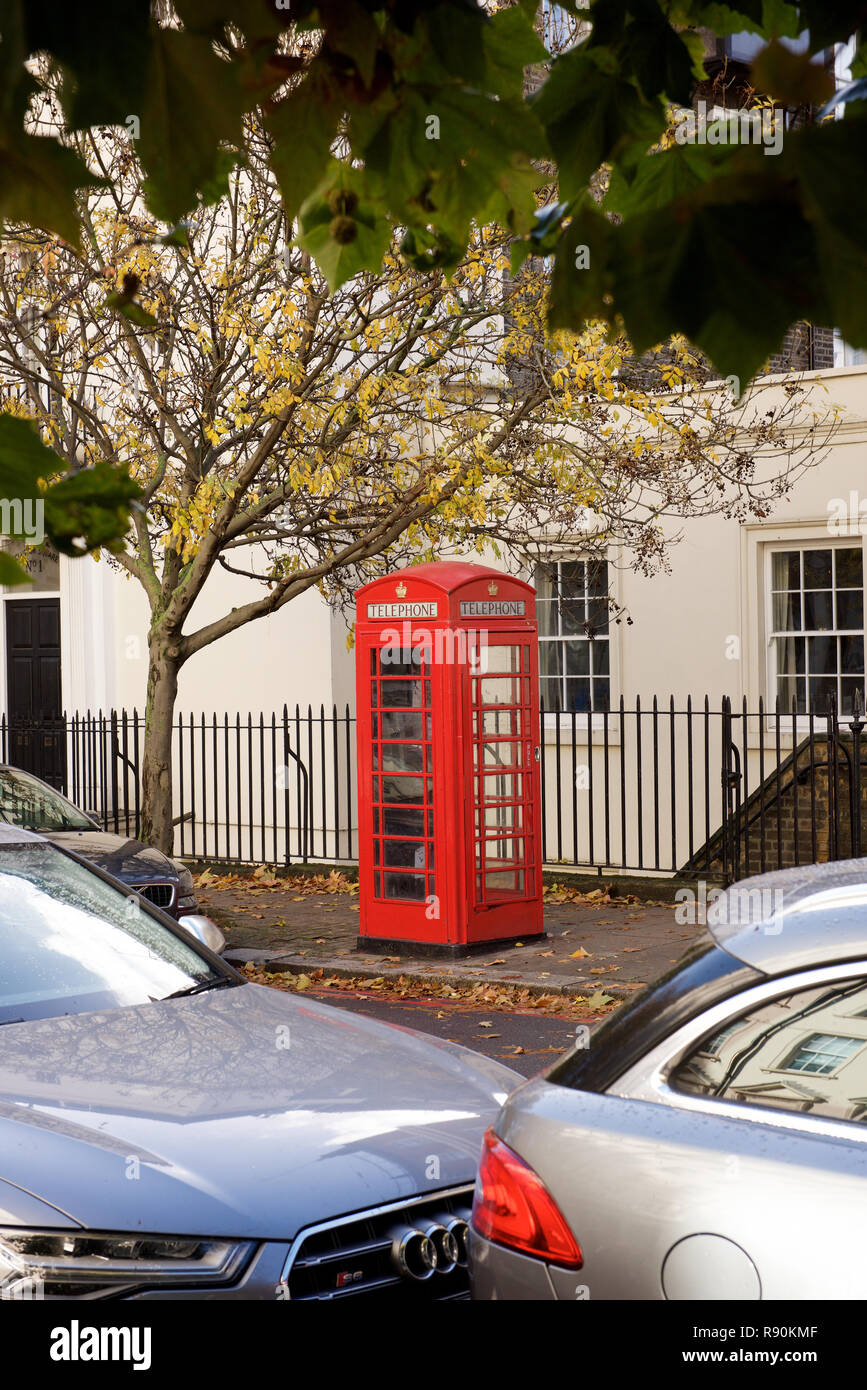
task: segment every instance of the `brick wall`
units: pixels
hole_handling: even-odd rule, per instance
[[[780,766],[779,780],[775,771],[750,797],[740,815],[745,816],[746,830],[742,829],[740,849],[740,876],[803,864],[846,858],[853,854],[849,764],[843,746],[851,753],[851,743],[837,747],[835,775],[833,745],[818,737],[814,741],[812,762],[807,741]],[[861,853],[867,848],[867,749],[862,749],[860,788],[862,834]],[[722,842],[719,834],[711,840],[711,875],[722,872]],[[694,865],[704,866],[704,848],[695,856]],[[834,799],[838,805],[835,825]]]
[[[834,366],[834,336],[831,328],[799,322],[792,325],[788,331],[778,353],[771,355],[766,371],[770,373],[781,373],[790,371],[827,370]]]

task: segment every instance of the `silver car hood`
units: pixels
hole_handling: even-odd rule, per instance
[[[246,984],[173,1000],[0,1027],[0,1176],[93,1229],[286,1239],[311,1222],[473,1180],[484,1126],[492,1122],[506,1093],[522,1079],[509,1069],[469,1051],[268,987]]]

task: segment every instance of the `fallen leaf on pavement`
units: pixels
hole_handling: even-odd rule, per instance
[[[322,968],[311,968],[306,976],[294,975],[287,971],[267,971],[249,961],[241,970],[246,978],[260,984],[290,992],[307,989],[351,993],[359,1000],[386,996],[410,1000],[448,1000],[452,1009],[495,1009],[504,1012],[542,1013],[570,1018],[583,1018],[588,1008],[586,996],[556,993],[533,993],[524,986],[474,980],[470,981],[455,979],[454,986],[441,980],[426,980],[404,975],[386,977],[348,976],[326,974]],[[444,1018],[448,1012],[440,1008],[435,1016]],[[482,1026],[488,1029],[492,1021],[485,1020]],[[492,1036],[486,1032],[481,1036]]]
[[[230,889],[250,894],[277,891],[288,891],[305,896],[327,893],[358,894],[358,882],[333,869],[329,874],[277,873],[269,866],[261,865],[256,868],[252,874],[230,873],[219,875],[207,868],[195,876],[194,881],[198,888],[220,890]],[[292,901],[302,901],[300,896]]]
[[[581,947],[571,954],[571,958],[576,959],[589,957],[593,954]]]
[[[585,892],[580,888],[566,882],[554,882],[556,883],[543,885],[543,899],[551,904],[568,902],[596,907],[603,905],[640,905],[641,900],[634,894],[617,895],[611,892],[613,885],[609,884]]]

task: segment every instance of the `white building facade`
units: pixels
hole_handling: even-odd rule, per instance
[[[840,421],[826,454],[760,522],[709,516],[671,525],[681,536],[670,552],[670,570],[649,578],[636,573],[621,552],[588,562],[579,544],[556,551],[530,578],[538,590],[546,813],[545,860],[613,872],[633,869],[670,874],[692,862],[718,830],[722,813],[720,780],[726,761],[721,699],[731,698],[743,801],[789,754],[811,725],[821,733],[830,695],[844,723],[865,689],[863,533],[867,518],[867,365],[798,375],[823,407],[838,406]],[[312,590],[269,618],[247,625],[194,656],[181,672],[178,717],[196,728],[186,760],[188,802],[200,773],[206,803],[175,808],[188,831],[201,816],[212,832],[211,856],[279,860],[300,850],[333,860],[351,860],[354,664],[347,619]],[[0,670],[0,709],[7,721],[37,721],[89,711],[143,716],[147,667],[148,608],[139,586],[106,561],[35,555],[33,591],[6,590],[0,608],[5,659]],[[252,581],[217,570],[190,616],[195,628],[262,591]],[[104,766],[87,792],[110,814],[122,790],[116,774]],[[777,700],[798,719],[759,720],[760,701],[772,711]],[[137,752],[128,746],[120,760],[133,779]],[[66,752],[65,784],[80,797]],[[213,765],[211,787],[201,764],[205,754]],[[606,592],[623,618],[610,621]],[[287,757],[283,708],[291,726]]]

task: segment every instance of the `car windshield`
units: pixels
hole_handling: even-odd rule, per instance
[[[3,768],[0,772],[0,816],[7,822],[24,829],[41,831],[85,830],[94,828],[92,822],[61,794],[40,780],[17,769]]]
[[[0,1024],[143,1004],[207,982],[233,978],[213,967],[197,950],[150,915],[137,896],[128,895],[48,843],[0,845]]]

